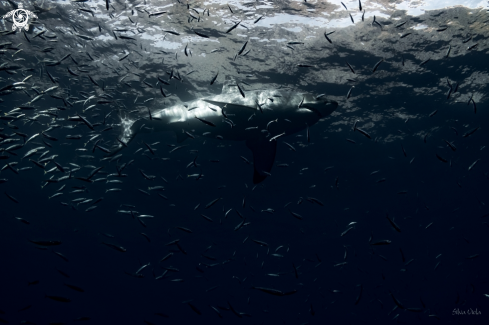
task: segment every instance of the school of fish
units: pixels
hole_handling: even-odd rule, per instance
[[[0,302],[0,323],[67,324],[76,321],[121,324],[178,324],[228,322],[314,324],[364,321],[418,323],[472,315],[478,322],[485,316],[489,285],[479,279],[488,250],[487,163],[485,144],[488,72],[483,56],[489,47],[489,6],[472,9],[458,5],[411,15],[387,1],[259,1],[241,2],[72,0],[18,2],[7,0],[0,5],[0,173],[2,229],[5,274]],[[28,29],[11,30],[16,16],[7,12],[29,9]]]

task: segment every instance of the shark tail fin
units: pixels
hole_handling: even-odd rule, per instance
[[[142,119],[134,119],[127,116],[123,117],[120,114],[120,126],[119,133],[116,138],[110,152],[107,156],[113,156],[120,151],[129,145],[138,132],[138,131],[144,123]]]

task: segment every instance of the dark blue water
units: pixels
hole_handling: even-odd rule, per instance
[[[59,89],[44,95],[23,117],[1,120],[2,135],[18,141],[0,145],[4,149],[23,140],[16,132],[32,136],[57,123],[61,127],[45,132],[59,141],[40,136],[17,151],[6,152],[1,164],[19,163],[0,172],[2,195],[0,199],[2,258],[0,284],[1,323],[67,324],[77,321],[98,324],[215,324],[219,322],[258,324],[395,323],[485,324],[489,321],[487,269],[489,218],[487,154],[487,81],[485,11],[469,16],[469,9],[447,9],[441,16],[430,13],[414,19],[409,24],[424,23],[433,28],[456,21],[446,32],[421,32],[399,40],[394,21],[381,20],[384,30],[370,26],[371,21],[335,31],[332,46],[322,37],[323,29],[308,32],[315,37],[292,50],[277,42],[268,47],[256,40],[247,56],[231,60],[246,39],[211,30],[210,22],[228,14],[224,7],[213,3],[208,22],[189,24],[186,4],[173,3],[172,23],[159,18],[162,30],[179,30],[184,37],[166,36],[182,44],[175,61],[173,49],[152,47],[152,43],[126,19],[136,41],[115,41],[107,30],[102,31],[108,40],[87,41],[76,37],[70,24],[80,24],[78,34],[98,36],[98,23],[108,26],[109,20],[76,11],[66,4],[39,16],[39,22],[60,39],[57,43],[36,37],[32,25],[25,40],[23,33],[2,36],[0,42],[11,42],[1,60],[22,69],[0,70],[2,88],[33,74],[25,89],[2,95],[1,115],[37,96],[33,86],[43,90],[53,86],[45,71],[58,78]],[[122,153],[119,161],[102,161],[106,154],[87,143],[91,134],[102,134],[104,147],[119,137],[119,115],[145,106],[156,109],[192,99],[220,93],[225,75],[247,82],[246,90],[289,86],[301,92],[325,93],[340,104],[336,112],[311,127],[309,143],[304,131],[279,140],[275,164],[266,180],[256,185],[252,183],[253,167],[242,159],[254,160],[245,143],[201,137],[186,140],[182,149],[169,153],[177,144],[174,132],[139,135]],[[23,155],[40,145],[58,156],[54,161],[71,169],[70,162],[83,167],[67,180],[45,185],[47,178],[68,175],[59,171],[44,172],[56,166],[49,162],[44,171]],[[83,113],[80,90],[99,96],[106,93],[121,101]],[[74,177],[87,177],[94,167],[103,167],[93,179],[106,177],[131,160],[135,161],[123,171],[122,183],[85,182]],[[183,83],[173,78],[165,88],[172,96],[163,100],[158,88],[144,86],[143,79],[155,85],[158,75],[167,78],[171,69],[181,72]],[[191,41],[192,58],[182,53],[192,25],[221,42]],[[112,12],[138,19],[139,27],[149,29],[156,23],[141,12],[134,16],[122,4],[114,2]],[[274,28],[259,38],[298,40],[308,36]],[[105,125],[97,125],[92,133],[84,123],[66,120],[80,113],[96,124],[111,111]],[[58,59],[69,52],[78,64],[68,58],[59,65],[46,67],[35,59]],[[92,211],[85,212],[93,203],[78,205],[72,201],[78,198],[102,199]],[[65,107],[54,115],[34,118],[35,114],[56,106]],[[132,88],[117,81],[130,70],[141,75],[128,77]],[[105,14],[105,3],[86,3],[97,13]],[[254,35],[252,20],[236,34]],[[112,56],[121,57],[121,50],[132,51],[124,65]],[[61,241],[60,245],[46,247],[30,241]],[[212,87],[208,84],[218,69],[224,75]],[[75,80],[65,68],[86,70]],[[457,91],[447,100],[447,77]],[[153,217],[139,220],[119,209]],[[143,142],[153,144],[157,159],[147,151]],[[73,104],[67,106],[49,95],[59,95]],[[42,54],[38,48],[55,47],[54,53]],[[297,68],[298,63],[316,64],[317,68]],[[65,136],[81,133],[81,140],[67,140]],[[87,78],[88,74],[105,86],[97,87]],[[461,43],[468,32],[474,34],[470,43]],[[384,56],[385,60],[372,75],[373,66]],[[64,184],[63,195],[49,199]],[[371,139],[352,129],[356,126],[369,134]],[[164,191],[148,191],[152,186],[164,186]],[[139,170],[157,178],[145,180]],[[197,157],[198,167],[185,167]],[[453,46],[449,58],[444,57],[449,44]],[[465,48],[478,42],[477,49],[469,51]],[[206,210],[206,205],[219,197],[219,201]],[[222,48],[222,52],[208,54],[212,48]],[[352,96],[346,101],[346,94],[353,84]],[[125,248],[124,253],[103,243]],[[204,4],[190,3],[202,12]],[[85,55],[87,51],[97,58],[93,62]],[[278,3],[274,8],[299,5]],[[232,49],[224,45],[229,38],[234,44]],[[174,253],[169,259],[159,262],[167,253]],[[345,60],[357,71],[352,75]],[[25,50],[14,56],[14,47]],[[121,188],[119,192],[105,192],[111,188]],[[1,12],[13,9],[6,3]],[[189,175],[203,173],[199,180]],[[85,192],[69,193],[81,187]],[[83,289],[81,293],[65,284]],[[111,124],[114,129],[100,132]],[[271,295],[270,288],[282,293]],[[358,42],[369,44],[363,50]],[[65,35],[56,31],[66,27]],[[94,155],[92,160],[79,155]],[[157,53],[161,48],[170,54]]]

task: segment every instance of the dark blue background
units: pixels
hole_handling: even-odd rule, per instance
[[[89,317],[94,324],[178,324],[204,323],[301,324],[380,324],[389,323],[487,324],[489,319],[487,269],[489,217],[487,154],[487,102],[477,99],[477,115],[465,102],[474,90],[463,86],[447,101],[444,78],[462,81],[467,71],[487,74],[486,54],[482,49],[444,60],[434,60],[418,69],[415,56],[405,55],[409,69],[392,59],[382,63],[374,78],[363,81],[380,57],[351,51],[347,60],[357,69],[358,81],[350,99],[355,110],[344,101],[350,85],[317,81],[299,89],[316,94],[324,93],[340,99],[339,111],[310,128],[311,140],[308,144],[305,132],[282,139],[296,147],[294,152],[279,140],[273,175],[255,187],[252,183],[253,168],[239,156],[253,160],[245,144],[199,138],[185,140],[186,147],[169,154],[176,142],[174,133],[140,135],[122,152],[121,162],[136,161],[124,170],[123,184],[88,183],[75,179],[40,187],[49,176],[22,156],[37,145],[32,143],[1,163],[18,161],[16,168],[33,167],[16,175],[9,168],[0,172],[0,178],[8,180],[0,188],[20,201],[17,205],[2,193],[0,200],[0,231],[2,259],[0,270],[0,318],[14,325],[25,319],[37,324],[56,322],[70,323],[80,317]],[[96,151],[94,160],[81,159],[74,150],[88,141],[88,128],[82,123],[59,121],[60,125],[77,125],[75,129],[56,128],[48,133],[60,139],[49,150],[64,167],[70,164],[104,166],[95,179],[116,171],[116,162],[101,161],[104,153]],[[10,123],[20,127],[14,131],[2,120],[3,133],[22,132],[30,135],[45,129],[49,119],[41,116],[41,125],[20,120]],[[292,76],[271,72],[262,74],[276,84],[300,84],[307,72],[299,69]],[[83,212],[88,206],[61,206],[79,197],[104,198],[93,211]],[[27,100],[22,92],[3,97],[2,114]],[[157,156],[171,159],[164,161],[135,153],[144,143],[156,143]],[[155,216],[144,220],[146,227],[121,210],[131,210],[121,204],[135,205],[138,213]],[[183,87],[193,87],[191,80],[182,85],[172,79],[172,91],[181,98],[191,97]],[[61,105],[61,101],[46,96],[36,104],[39,110]],[[158,185],[165,186],[166,201],[153,190],[148,197],[137,190]],[[42,249],[28,240],[59,240],[63,244]],[[273,296],[252,287],[271,288],[285,292],[298,290],[294,295]],[[317,64],[344,65],[344,59],[338,53]],[[356,119],[360,128],[374,120],[374,124],[364,129],[374,138],[370,140],[352,128]],[[14,76],[1,72],[2,85],[21,80],[20,73]],[[99,122],[110,109],[101,105],[100,117],[84,114],[93,122]],[[398,81],[410,86],[389,87],[389,92],[381,93],[382,85]],[[135,278],[124,272],[133,273],[148,262],[152,264],[141,272],[145,278]],[[65,85],[72,83],[67,73],[52,69]],[[64,118],[81,112],[77,107],[58,112]],[[242,221],[236,210],[251,223],[235,232],[235,227]],[[67,297],[72,302],[64,303],[48,299],[45,295]],[[64,195],[48,200],[62,184],[66,184]],[[21,33],[4,37],[15,44],[22,41]],[[68,194],[76,186],[87,186],[87,193]],[[169,266],[180,270],[155,280]],[[406,308],[421,308],[419,313],[397,307],[392,295]],[[107,247],[104,242],[127,248],[125,253]],[[65,140],[67,134],[83,134],[82,140]],[[75,176],[87,177],[92,169],[83,167]],[[158,177],[152,181],[144,179],[138,169]],[[399,234],[386,219],[386,214],[402,229]],[[375,246],[369,243],[390,239],[391,245]],[[199,168],[185,168],[198,155]],[[186,255],[174,245],[164,246],[177,238]],[[83,294],[66,287],[65,283],[83,288]],[[246,313],[240,320],[229,308],[230,303],[237,312]],[[461,136],[480,125],[480,129],[468,138]],[[475,309],[479,315],[453,315]],[[129,109],[134,98],[126,96],[123,101]],[[223,198],[207,210],[205,206],[215,198]],[[71,95],[77,96],[78,84],[71,84]],[[350,222],[356,222],[353,229],[341,237]],[[322,201],[324,207],[307,200],[308,196]],[[458,148],[454,152],[442,140],[446,139]],[[172,67],[166,65],[159,67],[161,76]],[[106,133],[104,140],[114,139],[118,133]],[[118,78],[107,78],[104,83],[115,85]],[[256,243],[252,239],[266,242],[270,251]],[[107,123],[119,122],[115,111]],[[169,252],[175,253],[169,260],[158,263]],[[202,171],[202,180],[187,176]],[[109,188],[122,188],[121,192],[104,193]],[[68,263],[52,252],[60,252],[69,259]],[[302,215],[303,220],[295,219],[288,210]],[[189,300],[203,315],[198,315],[188,304]],[[222,321],[209,306],[220,309]],[[191,235],[174,227],[191,228]],[[476,90],[482,94],[487,88],[484,83]],[[434,91],[417,92],[413,89],[423,87]],[[51,87],[46,75],[42,88]],[[397,113],[411,115],[408,122]],[[27,219],[31,224],[21,223],[16,217]],[[273,214],[260,211],[269,208],[276,210]],[[468,172],[468,167],[479,158],[479,162]],[[271,256],[280,245],[279,257]],[[350,50],[338,47],[343,56]],[[298,269],[298,280],[294,274],[293,263]],[[209,90],[218,94],[219,85]],[[84,81],[84,89],[94,86]],[[451,162],[441,162],[435,154]],[[141,233],[149,235],[150,244]],[[39,284],[27,285],[37,279]],[[57,269],[70,276],[65,278]],[[285,163],[290,167],[276,167]],[[201,214],[213,219],[209,222]]]

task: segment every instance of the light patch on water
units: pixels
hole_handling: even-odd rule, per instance
[[[253,7],[242,5],[245,3],[250,3],[254,1],[244,1],[246,2],[233,0],[224,2],[220,0],[215,0],[213,1],[207,1],[203,3],[204,7],[214,7],[212,6],[219,7],[225,7],[229,14],[230,12],[228,8],[227,10],[227,5],[229,5],[232,9],[235,14],[240,11],[248,11],[253,8]]]
[[[170,42],[166,40],[157,40],[152,43],[152,46],[159,48],[172,49],[177,49],[181,47],[182,46],[181,43],[177,42]]]
[[[114,40],[114,38],[111,34],[110,36],[108,35],[104,35],[102,34],[94,38],[97,40],[103,41]]]
[[[413,28],[413,29],[418,30],[424,29],[428,28],[428,26],[424,24],[418,24],[414,27]]]
[[[259,5],[261,6],[256,6],[257,9],[271,9],[275,8],[271,5]]]
[[[162,9],[166,9],[167,8],[175,6],[173,5],[175,4],[171,3],[170,4],[158,7],[160,9],[156,10],[158,9],[155,9],[155,13],[157,11],[162,11]]]
[[[271,40],[281,43],[281,42],[285,42],[289,40],[286,39],[271,39]]]
[[[487,5],[486,1],[476,0],[457,0],[459,1],[451,0],[432,0],[420,1],[406,0],[401,3],[395,5],[395,8],[399,10],[406,10],[407,15],[417,16],[422,15],[428,10],[433,10],[446,9],[457,6],[462,6],[473,9],[483,7]]]
[[[289,31],[298,33],[302,31],[302,28],[298,27],[293,27],[289,28],[282,28]]]
[[[318,27],[323,26],[329,22],[326,19],[317,17],[315,18],[292,15],[283,13],[279,13],[271,17],[266,17],[259,22],[262,22],[261,26],[266,27],[271,27],[274,25],[280,25],[289,23],[296,24],[313,26]]]
[[[185,42],[192,43],[199,43],[210,42],[219,43],[219,40],[211,38],[203,38],[196,35],[186,35],[180,39],[180,42],[173,42],[168,40],[168,35],[164,41],[161,35],[140,34],[142,39],[146,39],[155,42],[151,43],[156,47],[161,47],[169,49],[176,49],[182,47]]]

